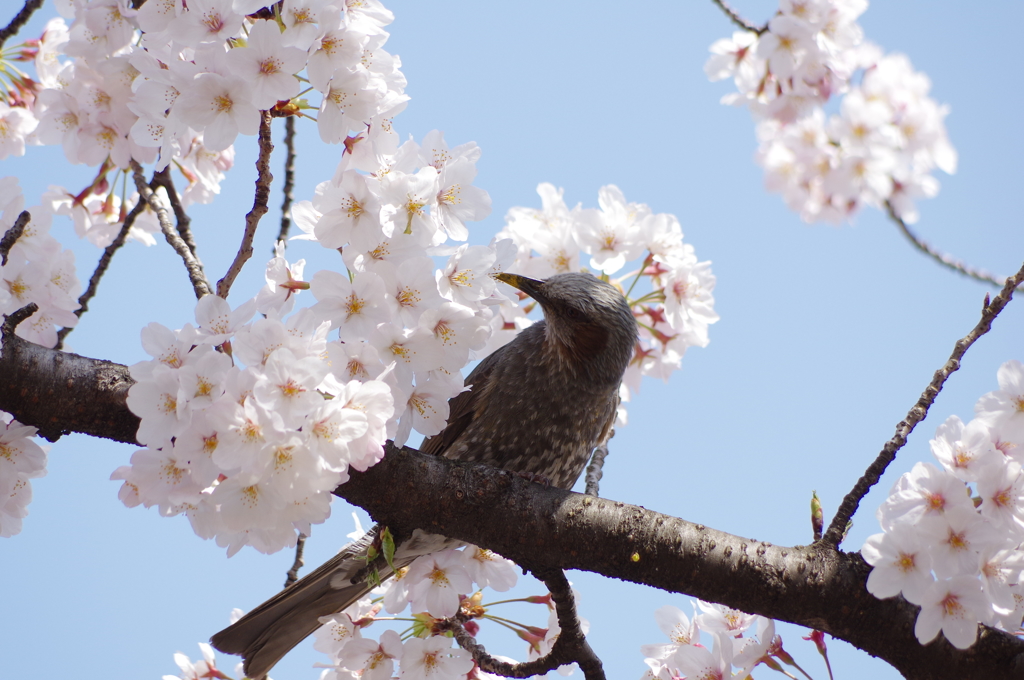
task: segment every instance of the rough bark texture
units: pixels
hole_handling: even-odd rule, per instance
[[[12,413],[21,422],[38,428],[40,436],[51,442],[72,431],[128,443],[134,443],[140,420],[126,406],[127,389],[134,383],[126,366],[111,362],[92,359],[75,354],[48,349],[11,334],[5,335],[0,350],[0,409]]]
[[[858,554],[832,550],[822,545],[785,547],[729,534],[624,503],[544,487],[490,467],[443,460],[406,448],[389,450],[384,460],[364,473],[352,473],[352,479],[334,493],[369,511],[374,520],[401,532],[422,528],[486,547],[531,569],[550,567],[584,570],[688,595],[825,631],[885,660],[910,679],[1024,678],[1024,643],[1005,632],[984,628],[975,647],[959,651],[942,638],[922,647],[912,632],[918,608],[897,597],[879,601],[865,590],[869,567]],[[429,509],[418,499],[430,498]]]
[[[390,447],[383,461],[338,488],[335,494],[368,510],[376,521],[387,523],[397,534],[419,527],[489,548],[533,570],[556,568],[585,570],[729,605],[743,610],[823,630],[885,660],[910,679],[1024,678],[1024,642],[998,630],[983,628],[977,644],[967,651],[956,650],[942,638],[922,647],[912,633],[918,608],[899,598],[878,601],[864,589],[869,568],[857,554],[833,550],[822,543],[808,546],[784,547],[732,535],[635,506],[546,487],[494,468],[424,455],[412,449]],[[36,426],[50,440],[71,430],[133,444],[139,420],[124,405],[131,379],[125,366],[46,349],[7,333],[0,357],[0,409],[13,413],[18,420]]]

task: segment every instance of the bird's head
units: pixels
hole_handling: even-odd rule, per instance
[[[587,273],[563,273],[540,281],[514,274],[499,273],[496,278],[522,291],[541,304],[546,323],[546,338],[553,343],[560,357],[576,370],[582,370],[598,381],[617,386],[631,358],[637,338],[637,325],[628,304],[621,292],[614,286]]]

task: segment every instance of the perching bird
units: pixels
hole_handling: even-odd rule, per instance
[[[440,433],[425,440],[420,451],[458,460],[477,462],[545,479],[555,487],[570,489],[583,470],[594,447],[606,439],[616,418],[619,386],[637,340],[637,325],[623,294],[612,285],[585,273],[558,274],[542,282],[504,272],[495,276],[534,298],[542,307],[545,319],[524,329],[513,340],[484,359],[464,381],[471,389],[451,399],[448,423]],[[359,540],[343,549],[333,558],[211,638],[212,645],[223,652],[243,655],[246,677],[261,680],[278,660],[321,625],[317,619],[347,609],[371,589],[364,576],[352,580],[366,568],[366,549],[378,535],[376,527]],[[418,556],[461,545],[458,541],[416,530],[412,537],[397,547],[393,562],[397,569],[407,565]],[[392,575],[386,566],[380,572],[382,580]]]

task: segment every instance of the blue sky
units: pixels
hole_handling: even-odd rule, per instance
[[[706,349],[691,349],[669,384],[648,381],[630,407],[630,422],[613,440],[601,495],[784,546],[811,542],[807,503],[816,489],[828,516],[887,440],[959,339],[975,325],[987,287],[944,270],[911,249],[883,214],[867,208],[851,226],[805,225],[764,187],[749,113],[718,104],[731,85],[707,82],[702,70],[710,43],[733,32],[733,26],[711,2],[565,2],[531,6],[498,3],[393,0],[385,4],[397,14],[386,49],[401,56],[412,101],[394,123],[403,137],[441,128],[452,145],[474,140],[483,148],[477,184],[492,194],[494,214],[471,229],[471,243],[487,243],[512,206],[540,206],[535,187],[543,180],[565,188],[566,203],[596,207],[598,187],[616,183],[629,199],[677,215],[699,258],[713,261],[719,322]],[[33,483],[35,496],[22,535],[0,542],[0,571],[7,576],[0,625],[0,678],[73,673],[80,678],[154,678],[177,672],[172,653],[199,654],[195,645],[223,626],[232,607],[250,608],[278,590],[293,556],[285,552],[267,557],[247,549],[229,560],[215,544],[198,540],[185,521],[122,507],[108,475],[131,456],[132,447],[70,435],[52,447],[48,476]],[[1020,182],[1022,94],[1012,73],[1024,8],[1020,3],[972,4],[932,0],[873,4],[860,20],[867,37],[889,51],[903,52],[932,79],[932,97],[952,108],[946,126],[961,159],[956,176],[940,175],[941,194],[921,204],[920,236],[965,261],[1003,275],[1015,272],[1024,260],[1024,235],[1016,205]],[[119,255],[79,328],[68,338],[71,351],[128,364],[144,358],[138,331],[152,320],[174,328],[192,320],[193,294],[180,262],[168,247],[131,245]],[[873,513],[892,483],[918,460],[931,460],[927,442],[948,414],[970,419],[975,399],[996,387],[995,370],[1009,358],[1023,359],[1024,301],[1014,301],[967,357],[879,485],[866,499],[844,546],[852,551],[878,529]],[[638,645],[663,641],[652,612],[665,603],[689,609],[689,598],[573,572],[593,645],[612,677],[639,677],[644,669]],[[192,211],[199,251],[209,271],[220,277],[234,253],[251,197],[255,151],[251,138],[243,141],[219,202]],[[88,171],[64,166],[59,149],[30,148],[25,158],[0,161],[0,175],[18,174],[29,204],[51,183],[81,187]],[[341,149],[321,145],[313,124],[302,124],[295,196],[304,200],[332,174]],[[842,642],[829,642],[837,677],[898,678],[893,669]],[[306,553],[311,567],[336,551],[352,528],[348,509],[339,502],[330,521],[316,528]],[[233,288],[237,296],[256,293],[279,215],[272,209],[257,236],[256,257]],[[786,647],[818,679],[827,676],[802,628],[781,628]],[[324,659],[307,645],[278,665],[274,678],[316,678],[310,664]],[[99,253],[89,244],[74,243],[70,224],[56,223],[52,232],[76,250],[80,279],[86,281]],[[319,246],[296,242],[289,247],[290,258],[307,257],[307,273],[328,264]],[[770,2],[736,1],[734,7],[759,24],[775,10]],[[522,657],[523,643],[498,635],[488,650]],[[520,615],[542,626],[545,615],[527,610]],[[24,35],[36,35],[44,22],[40,15]],[[273,170],[282,179],[280,151]]]

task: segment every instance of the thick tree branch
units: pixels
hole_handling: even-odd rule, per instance
[[[139,421],[126,407],[127,390],[134,382],[125,366],[46,348],[18,337],[14,332],[19,319],[15,316],[25,309],[9,316],[3,325],[0,349],[0,409],[11,413],[22,423],[36,427],[45,439],[53,441],[70,432],[77,432],[134,444]],[[31,309],[26,316],[30,316],[35,310]]]
[[[891,203],[886,201],[886,208],[888,215],[899,229],[903,236],[909,240],[913,246],[936,261],[941,265],[956,272],[979,281],[999,287],[1003,286],[1006,280],[998,277],[984,270],[976,269],[953,257],[936,249],[913,233],[903,219],[897,215]]]
[[[217,284],[217,294],[226,300],[232,284],[246,262],[253,254],[252,244],[259,221],[268,210],[270,187],[273,177],[270,171],[270,155],[274,148],[271,139],[271,115],[265,111],[261,115],[261,122],[258,135],[259,153],[256,165],[258,173],[253,206],[246,216],[244,234],[239,250],[225,275]]]
[[[131,162],[136,186],[142,198],[157,215],[159,224],[167,242],[181,257],[187,270],[196,295],[197,299],[213,292],[205,276],[201,263],[171,223],[167,209],[160,201],[144,178],[141,167],[133,158]]]
[[[913,634],[918,608],[899,597],[879,601],[866,591],[865,582],[870,569],[857,553],[843,553],[822,545],[782,547],[729,534],[637,507],[533,484],[513,474],[480,465],[449,461],[412,450],[391,448],[382,462],[341,485],[334,493],[368,510],[374,519],[402,532],[422,528],[484,547],[535,569],[580,569],[692,596],[824,631],[887,661],[910,679],[1019,678],[1024,671],[1024,642],[1002,631],[984,628],[975,647],[959,651],[941,637],[922,647]]]
[[[885,445],[874,461],[841,503],[823,538],[824,543],[832,547],[838,546],[861,500],[878,481],[885,470],[895,457],[896,452],[905,445],[908,437],[918,423],[925,418],[930,407],[950,375],[959,368],[961,359],[974,342],[989,331],[994,320],[1010,300],[1016,288],[1024,278],[1024,264],[1017,273],[1007,279],[1000,293],[991,302],[986,294],[980,321],[965,337],[957,341],[950,357],[942,368],[936,371],[931,381],[917,402],[904,419],[897,426],[895,435]]]
[[[26,0],[22,8],[9,24],[0,30],[0,48],[2,48],[6,41],[17,33],[29,20],[34,12],[42,6],[44,0]]]
[[[417,527],[484,547],[536,570],[580,569],[695,597],[827,632],[887,661],[912,680],[1024,677],[1024,642],[996,629],[984,628],[973,648],[963,651],[955,649],[941,637],[922,647],[913,633],[918,608],[899,597],[879,601],[867,592],[865,582],[870,569],[858,554],[840,552],[823,542],[810,546],[782,547],[739,537],[634,506],[534,484],[514,474],[481,465],[457,462],[391,446],[383,460],[363,473],[352,471],[351,480],[334,493],[368,510],[375,520],[404,533]],[[126,409],[125,398],[131,379],[125,367],[43,348],[16,337],[9,329],[0,354],[0,407],[51,439],[71,430],[132,443],[139,420]]]

